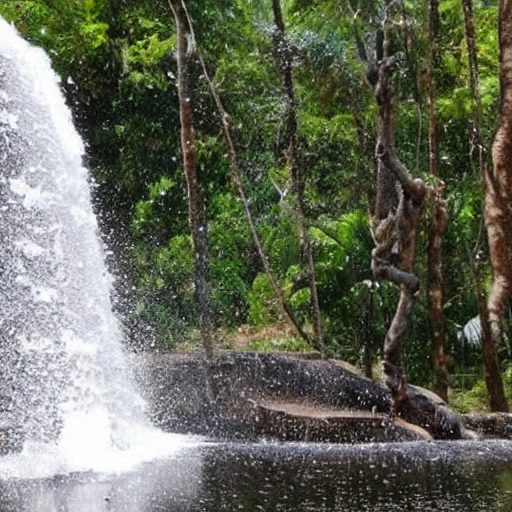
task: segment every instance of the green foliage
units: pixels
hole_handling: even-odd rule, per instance
[[[248,295],[249,307],[249,311],[248,318],[251,325],[260,326],[265,326],[271,324],[282,322],[282,313],[280,309],[273,289],[266,274],[258,274],[252,284],[252,288]]]
[[[468,391],[453,391],[450,395],[450,405],[454,410],[460,414],[474,413],[479,412],[485,412],[487,409],[487,393],[484,380],[480,380]]]
[[[187,339],[186,333],[195,323],[195,306],[193,298],[194,287],[193,283],[194,267],[191,239],[189,235],[177,235],[170,240],[167,245],[157,250],[144,244],[137,244],[132,251],[132,256],[137,269],[136,281],[137,293],[134,298],[134,305],[130,320],[132,324],[146,323],[153,328],[160,342],[168,346]]]
[[[469,389],[454,389],[450,395],[450,405],[454,410],[460,414],[477,413],[488,412],[488,399],[486,386],[482,370],[480,365],[475,376],[477,380]],[[502,373],[502,378],[505,390],[505,395],[512,398],[512,366],[508,365]]]
[[[146,200],[140,201],[136,204],[134,219],[134,228],[136,232],[140,232],[147,231],[147,224],[156,216],[154,211],[158,204],[167,195],[168,191],[174,187],[177,183],[171,178],[162,176],[158,182],[149,186],[149,198]]]
[[[356,210],[367,205],[369,192],[372,185],[373,174],[366,169],[372,165],[370,156],[361,154],[352,113],[341,113],[329,118],[304,112],[301,116],[300,123],[301,132],[306,140],[304,151],[304,164],[307,170],[308,176],[307,198],[310,215],[314,217],[325,215],[331,217],[333,210],[338,212]],[[341,153],[344,159],[338,158]]]
[[[370,298],[369,289],[371,276],[370,267],[370,255],[372,244],[368,224],[368,215],[363,211],[357,210],[351,213],[342,215],[336,220],[321,218],[319,224],[310,230],[315,248],[318,287],[324,318],[326,340],[332,341],[332,352],[334,356],[341,351],[347,351],[342,347],[351,346],[351,362],[357,362],[357,352],[363,336],[363,330],[373,328],[365,322],[362,313],[367,309]]]
[[[213,301],[221,324],[231,327],[246,322],[249,307],[247,298],[250,288],[250,283],[254,274],[254,260],[248,228],[240,202],[236,200],[232,193],[227,192],[216,196],[212,209],[213,220],[210,224],[209,231],[212,281],[214,290]]]
[[[161,41],[157,33],[152,33],[146,38],[135,42],[135,44],[122,48],[122,54],[124,69],[128,79],[135,87],[155,87],[159,89],[165,90],[170,86],[169,78],[163,69],[159,69],[158,64],[171,53],[175,45],[175,35]],[[155,30],[150,25],[147,30]]]
[[[271,224],[269,223],[262,227],[265,252],[270,261],[275,273],[280,277],[284,277],[288,272],[291,267],[299,263],[299,249],[300,243],[298,237],[298,232],[297,225],[293,216],[287,215]]]
[[[275,351],[298,352],[304,353],[307,352],[311,352],[311,347],[304,342],[305,341],[292,336],[282,337],[270,336],[250,341],[246,346],[246,350],[257,351]]]

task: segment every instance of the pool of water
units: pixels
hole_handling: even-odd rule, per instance
[[[512,443],[504,441],[480,442],[425,442],[394,444],[341,445],[273,444],[228,444],[206,443],[185,448],[174,455],[144,464],[129,472],[113,474],[80,473],[43,479],[7,479],[0,482],[0,512],[145,512],[168,511],[177,512],[270,511],[379,511],[402,510],[441,511],[512,511]]]

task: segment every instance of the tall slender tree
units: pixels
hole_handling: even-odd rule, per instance
[[[512,285],[512,124],[512,2],[508,0],[499,0],[499,46],[500,112],[499,125],[492,146],[493,169],[485,174],[485,221],[488,239],[490,257],[493,273],[493,281],[488,301],[488,309],[492,338],[492,344],[494,348],[502,342],[503,334],[503,318],[506,304],[510,296]],[[506,400],[500,396],[499,410],[507,410]]]
[[[512,0],[500,0],[499,5],[499,44],[500,49],[499,68],[500,90],[500,111],[499,126],[492,145],[493,171],[486,174],[485,217],[493,275],[493,283],[488,302],[489,318],[495,344],[501,342],[503,334],[502,327],[504,310],[512,288],[512,129]]]
[[[207,359],[211,359],[213,355],[213,315],[212,311],[210,269],[205,198],[201,188],[198,173],[198,158],[194,122],[193,101],[190,84],[190,68],[194,51],[193,39],[186,10],[182,0],[168,0],[175,20],[177,35],[177,76],[181,129],[181,144],[183,159],[183,163],[187,184],[189,223],[193,243],[195,282],[195,296],[198,309],[201,340]]]
[[[424,427],[437,438],[460,438],[460,426],[457,420],[444,406],[421,398],[407,384],[403,366],[401,345],[408,327],[415,299],[419,291],[420,281],[414,272],[415,249],[423,204],[429,195],[437,191],[421,179],[413,177],[407,168],[397,157],[395,146],[394,104],[395,96],[391,81],[392,77],[398,66],[397,60],[391,49],[391,34],[394,29],[403,27],[402,19],[395,17],[396,9],[402,3],[391,0],[385,6],[383,24],[383,37],[382,58],[375,59],[368,71],[368,81],[372,85],[378,109],[378,129],[376,149],[377,169],[377,193],[371,225],[375,246],[372,252],[372,271],[377,280],[387,279],[400,287],[400,295],[397,307],[384,341],[383,366],[387,385],[390,390],[392,399],[392,411],[406,420]]]
[[[448,220],[448,214],[446,201],[442,196],[443,187],[438,187],[433,199],[434,200],[431,218],[428,242],[428,289],[429,311],[432,333],[432,350],[435,379],[435,391],[443,400],[448,401],[448,376],[445,353],[446,337],[444,325],[443,302],[443,264],[442,239]],[[428,133],[429,149],[429,164],[430,174],[439,181],[439,160],[435,104],[436,92],[436,71],[439,67],[438,39],[440,26],[439,15],[439,0],[429,0],[428,13],[428,36],[429,44],[428,67],[428,109],[429,129]]]
[[[474,119],[471,145],[478,151],[478,163],[485,182],[485,220],[491,264],[493,272],[493,281],[491,291],[487,301],[482,286],[478,261],[476,265],[476,285],[480,319],[482,327],[482,339],[486,384],[489,397],[489,403],[491,411],[508,411],[508,406],[504,391],[497,353],[497,349],[502,333],[501,326],[505,303],[509,296],[512,283],[511,251],[512,229],[512,219],[510,212],[512,193],[510,186],[512,178],[512,166],[508,160],[512,155],[512,124],[512,43],[510,39],[512,32],[512,5],[509,0],[500,0],[499,15],[500,62],[500,126],[494,140],[493,147],[494,170],[489,170],[487,149],[481,137],[482,119],[482,110],[478,79],[479,73],[472,0],[462,0],[469,67],[469,83],[474,106]]]
[[[274,19],[276,25],[275,40],[275,50],[287,98],[285,129],[286,136],[284,154],[285,160],[290,170],[291,186],[295,199],[295,210],[299,231],[301,256],[307,266],[313,329],[314,334],[313,343],[323,356],[325,356],[325,349],[323,336],[322,319],[319,300],[313,249],[306,219],[305,194],[305,181],[304,170],[301,164],[299,142],[297,112],[297,105],[293,75],[293,54],[290,42],[286,36],[284,20],[280,0],[272,0]]]
[[[186,19],[190,37],[199,61],[202,71],[214,100],[221,122],[223,135],[229,158],[232,181],[239,198],[243,205],[252,239],[269,282],[274,292],[280,308],[296,334],[309,344],[314,346],[314,341],[307,332],[303,329],[285,298],[283,292],[276,279],[262,245],[254,220],[246,193],[244,188],[242,172],[240,168],[236,149],[231,134],[230,117],[225,109],[216,85],[210,76],[206,63],[197,44],[197,40],[195,36],[194,25],[184,0],[175,0],[173,4],[179,4],[182,9],[182,14]]]

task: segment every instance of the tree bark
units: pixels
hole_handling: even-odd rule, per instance
[[[499,363],[495,354],[497,346],[503,341],[503,318],[512,287],[512,217],[511,213],[512,201],[512,2],[508,0],[499,0],[499,42],[500,114],[499,125],[492,146],[493,169],[485,174],[485,223],[487,232],[490,258],[493,274],[493,279],[487,305],[492,344],[483,348],[490,352],[488,357],[496,368],[494,372],[500,377],[499,382],[492,383],[496,388],[496,396],[491,404],[491,410],[508,411],[508,405],[503,392]]]
[[[367,304],[364,315],[364,321],[362,339],[362,364],[365,377],[373,380],[373,336],[371,326],[372,328],[374,310],[375,294],[375,284],[372,280],[368,290]]]
[[[506,300],[509,296],[512,279],[510,263],[512,227],[510,215],[510,189],[512,169],[509,159],[512,155],[511,137],[512,105],[512,44],[510,40],[512,33],[511,5],[509,0],[500,0],[499,13],[500,72],[500,125],[493,144],[494,170],[490,171],[487,162],[487,152],[481,137],[481,126],[482,112],[478,81],[478,64],[472,0],[462,0],[464,15],[466,40],[468,49],[470,87],[474,105],[475,117],[471,145],[478,150],[479,164],[485,184],[485,195],[484,214],[493,278],[491,291],[486,304],[480,276],[480,262],[476,263],[477,287],[477,296],[482,327],[482,341],[486,383],[491,411],[508,411],[508,406],[504,391],[497,352],[497,348],[502,334],[501,324]]]
[[[189,225],[192,237],[194,258],[195,280],[195,297],[198,310],[200,335],[203,348],[207,359],[211,360],[213,356],[213,317],[211,299],[211,291],[210,268],[205,199],[202,193],[197,171],[198,161],[194,123],[193,103],[189,84],[190,78],[188,68],[191,62],[191,56],[194,52],[190,45],[190,29],[186,13],[181,0],[169,0],[169,4],[173,13],[176,25],[177,35],[177,81],[180,113],[181,131],[181,144],[184,170],[187,184],[187,195],[189,214]]]
[[[299,156],[297,109],[293,77],[293,57],[289,42],[286,37],[285,29],[280,0],[272,0],[274,18],[277,29],[275,37],[275,49],[287,97],[286,132],[287,146],[284,155],[290,171],[292,189],[295,195],[297,220],[298,224],[302,259],[307,267],[309,284],[312,321],[314,336],[313,343],[325,358],[325,348],[323,334],[322,319],[319,301],[313,250],[305,216],[305,179]]]
[[[386,12],[384,28],[383,58],[372,65],[377,66],[377,80],[374,84],[374,93],[378,108],[378,132],[376,150],[376,156],[378,168],[377,183],[377,194],[372,223],[372,232],[376,246],[372,253],[372,270],[376,280],[389,279],[400,287],[400,297],[396,312],[386,335],[384,346],[383,366],[387,385],[391,391],[395,413],[407,414],[409,401],[406,389],[406,383],[401,356],[401,344],[407,328],[415,297],[419,289],[419,280],[413,271],[414,254],[421,209],[428,190],[426,185],[422,180],[413,178],[406,167],[400,162],[395,153],[394,126],[394,96],[390,82],[391,77],[397,66],[394,57],[389,51],[392,22]]]
[[[434,390],[444,401],[448,402],[448,374],[445,355],[446,335],[444,325],[443,302],[443,266],[442,239],[448,220],[448,212],[446,202],[441,195],[442,189],[433,197],[434,201],[427,249],[428,255],[428,287],[429,311],[432,333],[432,350],[435,379]],[[430,0],[428,20],[429,24],[428,95],[429,129],[429,162],[430,174],[439,181],[439,160],[437,138],[437,126],[435,108],[436,86],[436,70],[439,65],[437,42],[439,31],[439,0]]]
[[[391,26],[397,26],[390,18],[390,10],[396,2],[390,1],[386,8],[386,16],[383,23],[384,31],[383,58],[376,61],[377,79],[372,81],[378,109],[378,132],[376,154],[378,169],[376,202],[371,223],[372,231],[376,246],[372,252],[372,270],[376,279],[389,279],[400,287],[400,296],[396,311],[386,336],[384,344],[383,366],[387,385],[390,390],[392,399],[392,412],[410,422],[423,427],[437,437],[460,438],[460,429],[453,420],[453,414],[441,403],[427,403],[415,392],[415,388],[407,385],[403,369],[401,345],[406,332],[414,304],[414,299],[419,290],[420,282],[413,270],[415,247],[422,206],[427,195],[436,191],[422,180],[413,178],[406,167],[400,162],[395,153],[393,109],[394,95],[389,81],[397,65],[389,50]]]
[[[501,0],[499,10],[499,34],[500,54],[499,67],[500,89],[500,113],[499,126],[492,145],[493,171],[486,174],[485,218],[491,263],[493,271],[493,282],[488,301],[489,318],[495,343],[501,342],[502,336],[502,326],[504,310],[512,288],[512,217],[511,213],[512,201],[512,1]]]

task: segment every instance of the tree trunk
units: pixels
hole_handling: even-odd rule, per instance
[[[372,64],[376,66],[377,80],[372,81],[379,114],[376,154],[378,166],[377,196],[371,224],[375,245],[372,255],[372,270],[376,279],[389,279],[400,287],[400,296],[396,311],[385,338],[383,364],[387,385],[391,392],[393,412],[408,421],[421,426],[437,437],[460,437],[460,430],[452,420],[452,415],[444,404],[428,404],[418,396],[413,387],[407,385],[401,357],[401,345],[406,332],[420,283],[413,271],[415,248],[422,206],[427,195],[436,192],[422,180],[413,178],[406,167],[399,161],[395,153],[393,113],[394,96],[389,80],[397,65],[389,51],[391,26],[398,26],[390,18],[390,11],[396,2],[390,1],[386,8],[386,17],[383,22],[384,30],[383,58]]]
[[[446,338],[444,326],[443,301],[443,269],[442,239],[448,220],[448,214],[446,202],[439,193],[435,195],[428,241],[428,287],[429,311],[432,333],[432,350],[435,379],[434,390],[444,401],[448,402],[448,375],[445,352]],[[437,42],[439,31],[439,14],[438,10],[439,0],[429,0],[429,58],[428,73],[429,141],[429,165],[431,174],[437,181],[439,177],[439,160],[437,140],[437,127],[435,111],[436,81],[436,70],[439,66],[439,58],[437,46]]]
[[[444,401],[448,402],[448,372],[445,352],[446,340],[446,335],[444,327],[443,296],[442,245],[442,237],[448,221],[448,215],[445,200],[441,197],[435,197],[432,215],[432,221],[429,234],[428,245],[428,289],[429,311],[432,333],[432,350],[435,379],[434,390]]]
[[[481,126],[482,112],[478,81],[478,65],[473,13],[473,0],[462,0],[464,15],[466,40],[468,49],[470,88],[474,104],[475,116],[472,146],[478,149],[479,164],[485,183],[485,221],[493,278],[492,288],[486,304],[480,276],[479,262],[476,269],[477,281],[477,294],[482,331],[482,340],[486,383],[491,411],[508,411],[508,406],[504,391],[497,353],[497,347],[502,334],[501,325],[505,304],[510,291],[511,280],[510,255],[510,242],[512,234],[512,225],[509,211],[510,205],[511,164],[509,159],[512,154],[511,138],[512,130],[510,126],[512,119],[511,107],[512,103],[512,43],[510,39],[512,32],[511,6],[509,1],[500,0],[499,20],[501,108],[500,125],[493,144],[494,171],[490,172],[487,162],[487,152],[481,137]]]
[[[286,142],[287,146],[284,152],[285,159],[290,169],[292,189],[295,195],[297,220],[298,224],[302,259],[308,270],[312,320],[314,336],[314,345],[325,358],[325,349],[323,335],[322,319],[319,302],[314,258],[312,245],[305,216],[305,179],[300,160],[298,138],[297,105],[293,80],[293,57],[289,42],[286,37],[285,29],[280,0],[272,0],[274,18],[277,29],[275,40],[275,49],[287,97],[286,134]]]
[[[296,334],[309,344],[313,344],[309,334],[303,330],[286,301],[282,291],[271,269],[256,228],[246,194],[244,189],[242,173],[239,166],[236,149],[232,139],[228,113],[225,110],[215,84],[213,82],[210,76],[205,62],[198,48],[192,21],[190,17],[185,3],[181,0],[174,0],[174,4],[180,4],[183,9],[183,13],[186,18],[190,32],[191,39],[194,45],[203,73],[215,102],[218,113],[221,121],[223,133],[230,161],[230,168],[233,184],[240,199],[243,205],[252,239],[263,267],[266,275],[271,285],[282,311]]]
[[[423,181],[412,177],[408,170],[398,159],[395,152],[394,121],[394,96],[390,83],[391,76],[397,67],[394,56],[389,53],[390,39],[390,31],[393,24],[387,11],[384,26],[383,58],[371,65],[377,66],[377,81],[373,81],[375,98],[378,106],[378,133],[376,149],[376,156],[378,168],[377,183],[377,196],[372,221],[372,232],[376,246],[372,253],[372,270],[376,279],[389,279],[400,287],[400,297],[396,312],[386,335],[384,349],[383,366],[387,384],[392,394],[394,411],[406,414],[405,404],[409,403],[401,357],[401,344],[407,328],[415,297],[419,289],[419,280],[413,271],[414,254],[421,209],[428,190]]]
[[[372,280],[368,290],[367,305],[365,310],[363,323],[362,344],[362,364],[365,377],[373,380],[373,336],[372,329],[374,308],[375,296],[375,284]]]
[[[486,174],[485,218],[493,276],[493,282],[488,301],[489,318],[495,343],[499,343],[502,338],[502,324],[506,303],[510,295],[512,284],[512,217],[511,213],[512,201],[512,2],[501,0],[499,10],[499,32],[500,54],[499,66],[500,88],[500,123],[492,145],[493,171]]]
[[[488,356],[497,367],[496,371],[500,377],[499,366],[495,352],[503,338],[503,319],[507,302],[510,296],[512,284],[512,217],[511,213],[512,201],[512,3],[508,0],[499,0],[499,44],[500,50],[499,67],[500,89],[500,123],[492,145],[493,170],[485,173],[485,219],[493,277],[492,285],[488,300],[488,312],[492,343],[486,349],[491,352]],[[508,407],[503,391],[503,387],[500,379],[499,394],[491,405],[491,410],[507,411]]]
[[[190,46],[190,29],[186,13],[180,0],[168,0],[175,19],[177,34],[177,80],[179,100],[181,129],[181,142],[184,170],[186,175],[189,216],[189,224],[192,237],[194,257],[195,281],[195,297],[198,310],[200,334],[203,348],[207,359],[211,360],[213,356],[213,318],[211,300],[211,292],[210,269],[205,200],[201,190],[197,171],[198,163],[198,157],[195,137],[193,105],[189,84],[190,78],[188,70],[193,52]]]

